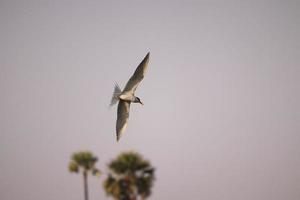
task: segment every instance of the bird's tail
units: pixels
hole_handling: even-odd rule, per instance
[[[122,92],[118,84],[116,82],[115,84],[114,91],[111,99],[110,106],[110,107],[117,103],[119,99],[118,97],[121,93]]]

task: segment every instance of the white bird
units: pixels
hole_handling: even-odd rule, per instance
[[[125,130],[127,126],[128,122],[130,106],[131,103],[140,103],[142,106],[143,104],[138,96],[137,98],[134,94],[136,89],[137,89],[138,85],[142,80],[143,79],[148,66],[149,58],[150,53],[148,53],[136,69],[134,73],[131,77],[122,92],[118,84],[116,83],[111,101],[110,106],[112,106],[118,102],[119,101],[117,114],[116,131],[117,140],[118,142],[122,134]]]

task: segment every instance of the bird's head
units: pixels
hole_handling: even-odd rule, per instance
[[[144,105],[141,101],[139,97],[135,97],[135,98],[134,102],[137,103],[141,103],[139,104]]]

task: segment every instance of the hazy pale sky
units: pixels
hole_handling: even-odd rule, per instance
[[[0,155],[0,200],[55,200],[62,199],[83,200],[82,176],[68,173],[67,166],[72,152],[89,149],[99,157],[98,167],[105,169],[107,163],[119,153],[126,150],[136,150],[149,159],[157,169],[157,180],[153,189],[152,200],[201,200],[300,200],[300,30],[300,1],[290,1],[145,1],[64,1],[22,1],[0,0],[0,7]],[[116,142],[115,131],[116,107],[108,109],[115,80],[123,87],[147,51],[151,52],[149,67],[145,78],[136,93],[146,105],[132,105],[128,128],[118,144]],[[90,188],[90,199],[107,199],[102,188],[104,177],[96,178],[89,178]]]

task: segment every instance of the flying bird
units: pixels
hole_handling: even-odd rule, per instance
[[[122,92],[118,84],[116,82],[115,86],[111,101],[110,106],[112,106],[118,102],[117,118],[116,125],[116,132],[117,140],[118,142],[122,134],[125,130],[127,126],[128,122],[130,108],[130,104],[133,103],[140,103],[142,106],[143,104],[139,97],[136,97],[135,94],[134,94],[139,84],[142,80],[144,77],[148,65],[150,53],[148,53],[136,69],[134,73],[131,77]]]

